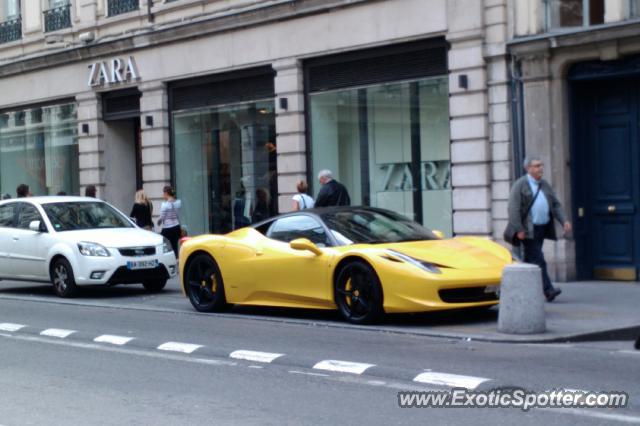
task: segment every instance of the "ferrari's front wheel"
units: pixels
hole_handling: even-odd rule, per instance
[[[213,258],[206,254],[197,254],[193,259],[189,261],[185,269],[186,291],[190,301],[197,311],[203,312],[218,311],[224,309],[227,305],[222,278],[219,267]]]
[[[383,312],[382,301],[383,300],[382,291],[379,279],[376,273],[370,265],[361,261],[354,261],[343,267],[339,273],[335,282],[335,288],[334,295],[336,304],[341,313],[346,320],[352,323],[359,324],[367,324],[375,322],[380,319]]]

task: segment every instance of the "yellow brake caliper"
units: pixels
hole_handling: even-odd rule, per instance
[[[217,281],[215,275],[216,274],[212,274],[210,278],[211,278],[212,286],[211,290],[214,295],[217,291]]]

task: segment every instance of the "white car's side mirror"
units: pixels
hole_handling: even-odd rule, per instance
[[[43,226],[41,221],[31,221],[29,225],[29,229],[36,232],[44,232]]]

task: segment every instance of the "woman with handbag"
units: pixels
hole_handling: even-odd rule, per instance
[[[176,258],[178,257],[179,240],[181,236],[181,229],[179,217],[179,211],[182,205],[180,200],[176,199],[176,195],[174,190],[169,184],[163,188],[163,195],[164,201],[161,206],[160,217],[158,220],[158,226],[161,226],[161,234],[169,240],[170,242]]]

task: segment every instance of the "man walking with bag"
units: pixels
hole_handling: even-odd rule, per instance
[[[543,290],[547,300],[551,303],[562,291],[554,288],[548,275],[546,263],[542,249],[544,239],[557,240],[554,219],[562,224],[565,235],[571,232],[571,224],[567,220],[561,205],[548,182],[542,179],[543,171],[543,163],[540,158],[532,156],[525,158],[524,167],[527,173],[514,183],[511,190],[508,204],[509,222],[507,229],[515,234],[504,237],[516,245],[522,244],[524,249],[524,262],[535,264],[541,268],[542,274]]]

